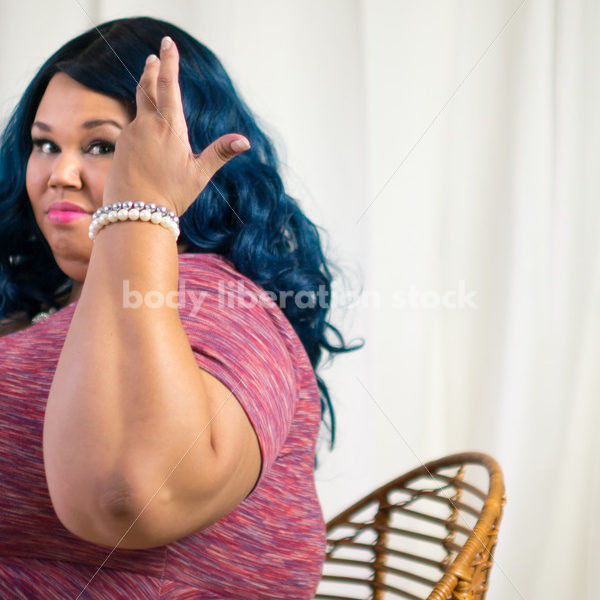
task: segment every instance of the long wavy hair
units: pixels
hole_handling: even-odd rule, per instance
[[[208,185],[181,218],[181,242],[187,245],[186,252],[214,252],[230,260],[240,272],[277,297],[282,292],[303,293],[303,303],[287,302],[281,307],[303,344],[314,370],[320,392],[322,419],[330,433],[331,447],[335,437],[335,417],[327,387],[316,371],[325,350],[330,361],[334,354],[354,350],[363,345],[347,346],[339,330],[328,321],[333,267],[325,257],[318,228],[306,217],[295,200],[286,193],[279,172],[279,160],[272,143],[258,125],[254,116],[236,91],[226,71],[213,53],[189,34],[170,23],[147,17],[111,20],[69,41],[46,61],[30,83],[9,119],[0,143],[0,318],[20,313],[29,319],[41,310],[59,306],[58,298],[71,290],[72,281],[57,266],[50,248],[36,223],[25,187],[26,165],[32,148],[30,130],[36,111],[50,79],[58,72],[64,73],[88,88],[124,101],[133,119],[137,79],[149,54],[157,52],[162,36],[169,35],[175,40],[180,54],[180,85],[192,149],[196,154],[219,136],[234,131],[249,138],[252,147],[219,170]]]

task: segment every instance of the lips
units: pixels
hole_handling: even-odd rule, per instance
[[[53,211],[58,211],[79,212],[89,214],[85,209],[73,203],[64,201],[58,201],[56,202],[52,202],[48,208],[48,212]]]
[[[49,204],[47,213],[47,217],[50,222],[54,224],[66,224],[76,220],[78,220],[88,216],[91,214],[81,207],[71,202],[60,201]]]

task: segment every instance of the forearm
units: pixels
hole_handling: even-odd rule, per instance
[[[85,281],[55,374],[48,401],[44,427],[44,460],[49,491],[56,513],[72,532],[97,543],[114,543],[116,531],[122,533],[156,492],[152,507],[135,527],[131,548],[164,543],[205,527],[233,509],[251,491],[260,471],[261,457],[257,436],[241,405],[225,385],[198,367],[174,303],[128,309],[123,302],[123,281],[142,295],[165,299],[177,291],[178,269],[177,249],[171,233],[160,226],[137,222],[121,222],[107,226],[97,236],[85,276]],[[179,58],[176,46],[165,37],[158,60],[148,60],[136,89],[136,116],[119,135],[101,197],[115,201],[138,197],[149,201],[168,197],[169,207],[182,215],[219,169],[236,154],[249,149],[249,142],[235,133],[221,136],[196,156],[191,150],[178,80]]]
[[[93,512],[90,502],[113,504],[115,496],[124,501],[123,514],[142,503],[156,491],[204,427],[208,426],[193,448],[193,460],[205,464],[209,473],[212,456],[210,421],[212,408],[178,314],[176,303],[171,302],[151,308],[144,303],[138,308],[126,307],[122,290],[125,282],[143,297],[172,298],[177,290],[178,274],[177,248],[170,232],[156,225],[124,222],[106,227],[96,239],[81,296],[78,302],[56,371],[48,401],[44,429],[44,456],[52,500],[68,502],[72,499],[82,503],[84,511]],[[158,494],[154,503],[168,502],[170,490],[175,489],[178,476],[185,476],[185,468],[180,468]]]

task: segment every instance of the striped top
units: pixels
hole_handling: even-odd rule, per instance
[[[76,303],[72,303],[32,327],[0,338],[0,599],[124,599],[289,600],[313,598],[320,575],[325,551],[324,523],[314,484],[314,454],[320,419],[319,392],[310,361],[296,333],[276,303],[261,288],[235,270],[231,263],[216,254],[179,254],[179,313],[198,364],[233,391],[257,433],[262,457],[262,468],[258,483],[250,495],[227,516],[206,529],[164,546],[140,550],[115,550],[83,541],[64,528],[54,513],[48,493],[43,466],[42,434],[45,405],[54,373]]]

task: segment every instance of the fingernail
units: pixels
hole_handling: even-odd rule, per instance
[[[164,36],[162,40],[161,45],[161,49],[166,50],[168,50],[171,46],[173,42],[172,38],[168,37],[170,36]]]
[[[152,54],[148,56],[146,60],[146,65],[147,65],[153,62],[159,58],[154,54]]]
[[[243,139],[239,139],[234,141],[230,144],[230,146],[234,151],[239,152],[248,150],[250,148],[250,144],[248,140],[244,138]]]

